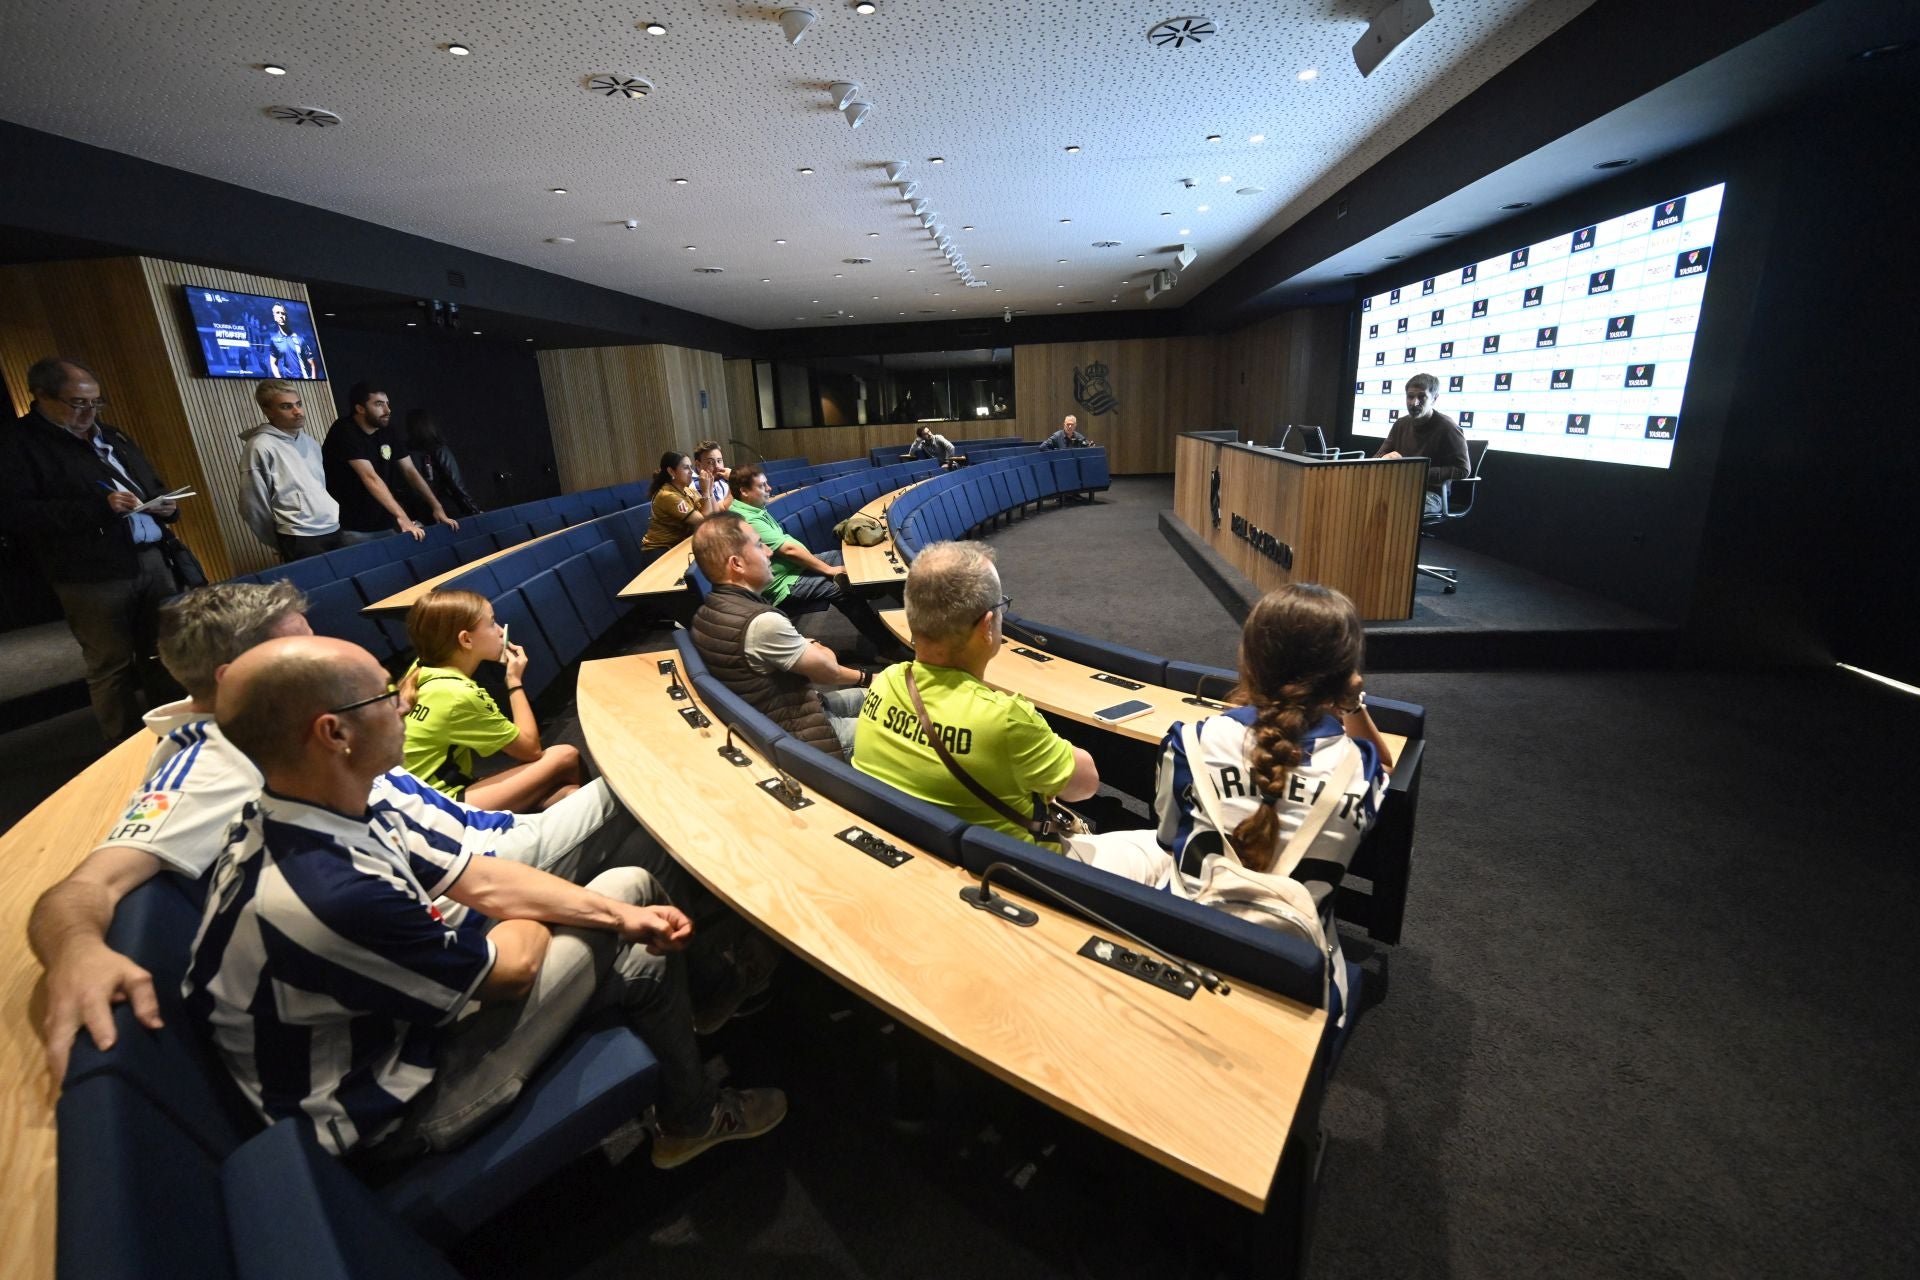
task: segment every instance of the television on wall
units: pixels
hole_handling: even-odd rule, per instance
[[[186,284],[182,287],[200,347],[206,376],[220,378],[319,380],[327,376],[309,305],[297,300]]]

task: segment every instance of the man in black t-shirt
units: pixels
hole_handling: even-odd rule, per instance
[[[419,474],[391,423],[391,408],[388,393],[361,382],[350,389],[350,414],[333,423],[322,449],[327,489],[340,504],[340,524],[343,544],[364,541],[393,530],[410,534],[416,541],[424,538],[424,529],[404,511],[393,491],[402,480],[413,488],[429,506],[433,520],[457,531],[459,523],[448,515],[424,478]]]
[[[1444,515],[1446,483],[1468,475],[1470,462],[1464,434],[1454,420],[1433,408],[1439,392],[1439,381],[1433,374],[1417,373],[1405,385],[1407,412],[1395,421],[1376,458],[1424,457],[1430,459],[1423,513],[1429,519]]]

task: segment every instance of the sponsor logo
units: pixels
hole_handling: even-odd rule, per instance
[[[1677,255],[1674,276],[1678,278],[1704,273],[1708,268],[1711,252],[1711,246],[1685,251]]]
[[[1530,248],[1521,248],[1513,251],[1510,256],[1509,269],[1514,271],[1528,266]]]
[[[1483,338],[1482,354],[1497,353],[1500,348],[1500,337],[1496,334],[1490,334]]]
[[[1488,303],[1486,299],[1478,299],[1473,301],[1471,313],[1472,318],[1481,318],[1487,315]]]
[[[1507,413],[1505,426],[1508,431],[1523,431],[1525,426],[1526,413],[1518,411]]]
[[[388,444],[381,444],[379,451],[383,461],[390,461],[392,457],[392,447]]]
[[[1647,416],[1645,434],[1646,439],[1665,440],[1673,440],[1677,432],[1678,422],[1677,416]]]
[[[1390,304],[1398,304],[1401,299],[1401,289],[1395,288],[1390,293]]]
[[[1376,323],[1369,325],[1367,335],[1370,340],[1378,337],[1378,331],[1379,325]]]
[[[1361,420],[1364,422],[1371,422],[1371,408],[1361,410]]]
[[[1590,415],[1582,413],[1567,414],[1565,429],[1566,434],[1585,435],[1589,432]]]
[[[1462,390],[1464,378],[1461,376],[1449,376],[1447,388],[1449,393],[1457,393]]]
[[[1655,207],[1652,226],[1655,230],[1683,221],[1685,212],[1685,198],[1683,197],[1662,204]]]
[[[1460,284],[1473,283],[1477,278],[1477,264],[1464,267],[1461,272]]]
[[[1474,425],[1475,413],[1471,410],[1460,411],[1457,417],[1457,424],[1463,429],[1471,429]]]
[[[1391,394],[1393,390],[1393,379],[1382,379],[1380,390],[1382,394]]]
[[[1440,346],[1438,359],[1451,359],[1454,353],[1454,344],[1452,340],[1442,342]]]
[[[1415,361],[1417,348],[1412,346],[1404,348],[1403,358],[1403,362],[1411,362]]]
[[[1591,249],[1594,244],[1595,226],[1589,226],[1573,233],[1569,251],[1575,253]]]
[[[1246,542],[1260,554],[1287,569],[1291,569],[1293,562],[1293,549],[1274,535],[1254,525],[1243,516],[1236,513],[1231,518],[1231,528],[1234,535]]]
[[[1397,320],[1396,329],[1397,334],[1407,332],[1409,320],[1407,317],[1402,317]]]
[[[1430,327],[1442,325],[1444,321],[1444,309],[1435,309],[1430,314]]]
[[[1364,394],[1365,382],[1357,380],[1355,384],[1355,394]]]
[[[177,791],[159,791],[137,795],[129,802],[117,825],[107,834],[107,841],[140,841],[154,838],[177,804],[181,793]]]
[[[1423,296],[1432,294],[1435,290],[1435,278],[1430,277],[1423,280],[1421,292]]]
[[[1591,273],[1589,277],[1588,292],[1589,296],[1612,291],[1614,285],[1615,269],[1607,269]]]
[[[1534,286],[1526,289],[1523,296],[1523,308],[1538,306],[1542,303],[1543,286]]]
[[[1361,310],[1363,313],[1371,310],[1372,306],[1372,301],[1371,297],[1361,299]]]
[[[1495,374],[1494,387],[1495,391],[1510,391],[1512,384],[1512,372],[1499,372]]]
[[[1557,343],[1557,326],[1546,326],[1539,329],[1536,336],[1536,348],[1554,347]]]
[[[1389,409],[1387,412],[1387,419],[1390,424],[1396,421],[1401,411],[1397,409]]]
[[[1628,388],[1647,388],[1652,386],[1656,367],[1654,364],[1630,365],[1626,370],[1624,386]]]
[[[1384,365],[1386,354],[1384,350],[1380,350],[1375,353],[1374,363],[1377,365]]]
[[[1573,368],[1556,368],[1551,371],[1550,390],[1563,390],[1571,388],[1573,380]]]
[[[1627,338],[1632,336],[1634,319],[1633,315],[1624,315],[1610,318],[1605,336],[1606,341]]]

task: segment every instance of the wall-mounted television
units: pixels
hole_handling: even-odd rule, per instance
[[[207,377],[221,378],[317,380],[327,377],[309,305],[297,300],[191,285],[182,286],[200,347]]]
[[[1715,185],[1550,237],[1362,300],[1351,432],[1383,438],[1405,406],[1404,383],[1421,371],[1440,379],[1435,408],[1455,419],[1469,438],[1486,440],[1490,449],[1658,468],[1669,467],[1682,422],[1682,407],[1725,187]]]

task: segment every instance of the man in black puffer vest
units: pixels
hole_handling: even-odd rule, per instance
[[[692,550],[699,567],[715,587],[692,619],[692,639],[712,675],[791,734],[819,750],[845,758],[851,757],[854,721],[871,674],[843,666],[830,648],[801,635],[789,618],[760,594],[772,580],[771,553],[749,522],[729,512],[710,515],[695,531]]]

